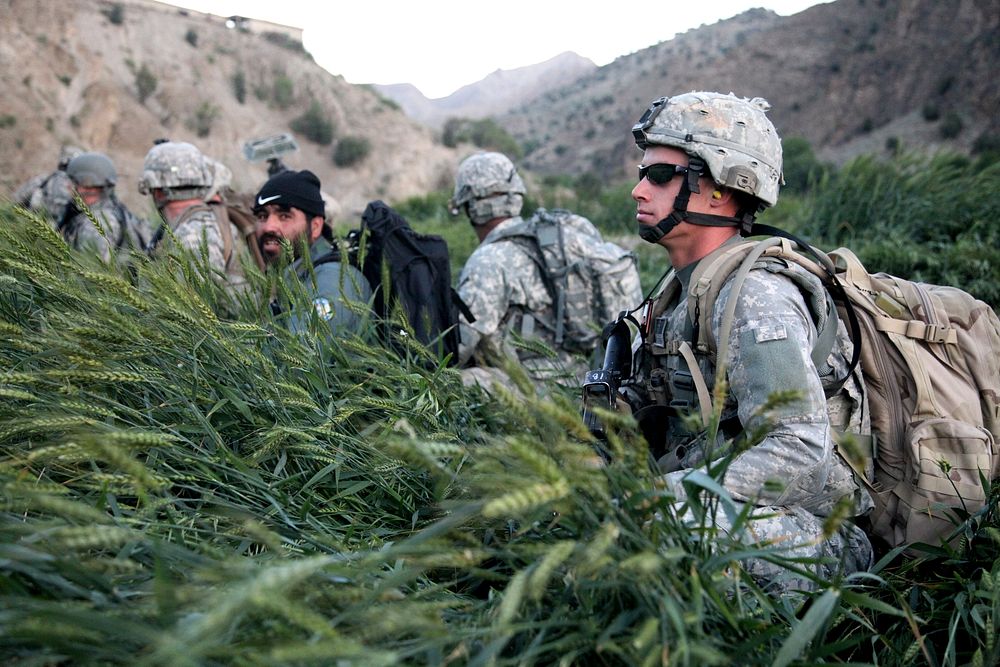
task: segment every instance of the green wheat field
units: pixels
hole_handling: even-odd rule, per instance
[[[651,469],[645,445],[627,416],[612,416],[611,463],[602,465],[580,416],[578,391],[531,385],[515,372],[516,386],[491,396],[464,388],[457,371],[442,365],[404,335],[388,347],[373,338],[328,339],[317,321],[310,336],[290,335],[260,297],[231,302],[206,270],[206,257],[175,254],[155,262],[136,256],[107,264],[72,251],[47,222],[7,205],[0,210],[0,660],[11,665],[806,665],[832,664],[988,666],[1000,663],[1000,524],[995,487],[984,511],[955,516],[955,547],[926,548],[918,559],[886,552],[871,572],[819,584],[813,593],[772,598],[742,568],[747,557],[764,558],[809,577],[809,563],[785,558],[774,547],[741,544],[711,529],[711,517],[730,500],[708,475],[694,481],[708,500],[691,509],[699,521],[681,522]],[[959,287],[1000,306],[1000,163],[995,156],[901,156],[889,161],[861,158],[839,169],[812,163],[763,220],[807,237],[822,248],[851,245],[870,269]],[[612,238],[631,240],[634,208],[625,184],[601,189],[574,182],[549,182],[527,206],[565,206],[591,218]],[[447,218],[444,192],[395,204],[417,230],[447,236],[456,273],[476,242],[467,224]],[[303,298],[295,286],[252,272],[253,293]],[[639,247],[644,288],[650,288],[666,267],[663,254]]]

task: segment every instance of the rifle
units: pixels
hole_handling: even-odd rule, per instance
[[[631,376],[633,355],[632,346],[633,336],[638,328],[634,321],[624,310],[616,320],[608,325],[602,333],[605,344],[605,353],[602,367],[587,372],[582,386],[583,400],[582,417],[590,432],[601,441],[607,441],[605,427],[591,408],[597,407],[613,411],[616,409],[618,391],[623,380]]]

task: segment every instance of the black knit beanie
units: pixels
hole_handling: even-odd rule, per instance
[[[295,207],[301,210],[310,218],[314,216],[325,217],[325,211],[324,202],[320,193],[320,182],[317,176],[309,170],[295,171],[288,170],[278,173],[269,179],[257,194],[254,201],[254,213],[271,203],[283,206]]]

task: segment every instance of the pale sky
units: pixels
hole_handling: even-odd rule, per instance
[[[678,33],[733,16],[753,7],[764,7],[786,16],[816,4],[819,0],[671,0],[622,2],[610,0],[497,0],[490,2],[464,0],[176,0],[175,4],[223,16],[240,15],[304,28],[303,44],[321,66],[351,83],[411,83],[429,98],[445,97],[464,85],[478,81],[498,69],[508,70],[542,62],[570,50],[603,66],[619,57],[671,38]]]

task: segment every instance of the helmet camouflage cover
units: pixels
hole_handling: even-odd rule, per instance
[[[213,184],[214,176],[212,166],[194,145],[183,142],[165,142],[153,146],[146,156],[139,182],[139,193],[148,194],[157,189],[163,190],[167,199],[204,198]]]
[[[454,193],[450,205],[453,215],[465,208],[473,224],[480,225],[496,218],[518,216],[520,213],[526,188],[511,160],[503,154],[494,152],[484,152],[475,154],[465,159],[460,165],[456,175]]]
[[[84,149],[74,145],[66,144],[61,148],[58,160],[58,167],[60,170],[64,170],[72,159],[84,153]]]
[[[691,92],[686,94],[656,99],[631,131],[640,150],[652,145],[671,146],[702,159],[715,182],[719,185],[752,195],[769,207],[776,203],[782,178],[782,149],[779,136],[765,113],[771,106],[762,98],[744,99],[734,95],[706,92]]]
[[[116,184],[117,178],[116,170],[111,160],[105,154],[94,152],[87,152],[72,158],[66,168],[67,174],[77,187],[112,187]]]

